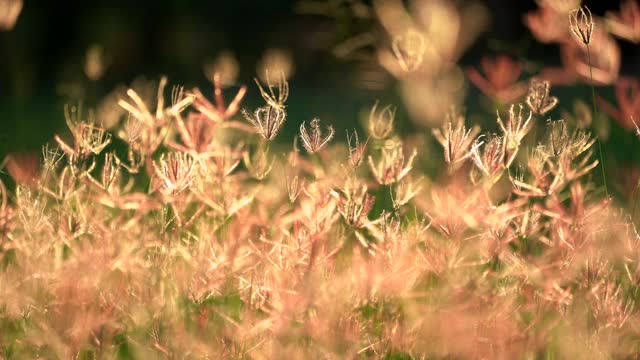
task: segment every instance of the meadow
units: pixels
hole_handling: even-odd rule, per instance
[[[290,117],[291,73],[286,66],[265,66],[252,83],[229,86],[221,66],[210,71],[210,89],[187,88],[166,77],[133,85],[96,107],[76,101],[63,107],[67,128],[54,136],[36,157],[9,154],[2,160],[0,191],[0,359],[281,359],[634,358],[640,351],[640,236],[637,231],[638,168],[625,168],[610,150],[622,138],[632,152],[639,148],[640,80],[621,73],[619,41],[640,42],[640,6],[636,0],[624,1],[621,9],[598,16],[577,0],[540,0],[537,8],[522,19],[537,41],[560,48],[561,64],[535,67],[507,54],[486,54],[472,67],[457,64],[465,48],[472,44],[480,8],[435,0],[407,9],[400,1],[374,1],[370,9],[386,40],[376,45],[375,62],[395,80],[402,102],[394,104],[371,98],[359,125],[343,134],[335,124],[309,113],[306,118]],[[362,35],[338,45],[336,55],[353,54],[372,38]],[[473,89],[481,105],[466,108],[465,88]],[[259,107],[244,104],[251,90],[262,98]],[[398,107],[414,121],[398,129]],[[88,74],[100,64],[98,54],[85,67]],[[567,94],[555,87],[588,89]],[[291,123],[297,134],[280,130]]]

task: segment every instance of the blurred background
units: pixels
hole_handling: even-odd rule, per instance
[[[290,80],[291,95],[288,101],[288,122],[279,140],[290,142],[301,123],[317,116],[335,126],[339,136],[346,128],[361,127],[363,119],[376,100],[398,106],[397,121],[400,133],[427,133],[443,119],[443,110],[451,104],[438,101],[438,95],[456,99],[453,104],[464,107],[473,122],[490,129],[495,127],[495,108],[505,107],[471,83],[467,75],[471,68],[481,69],[482,57],[504,55],[522,64],[522,73],[515,77],[526,83],[531,76],[543,73],[547,67],[563,67],[563,54],[557,42],[542,42],[525,19],[552,2],[530,0],[440,1],[260,0],[206,1],[158,0],[144,4],[132,1],[102,0],[74,3],[52,1],[0,0],[0,160],[10,153],[35,153],[57,133],[65,133],[63,104],[82,102],[86,108],[94,108],[99,119],[115,122],[120,113],[109,114],[109,109],[117,108],[116,99],[128,87],[167,75],[170,83],[183,85],[188,89],[198,85],[206,95],[212,91],[211,76],[216,71],[221,73],[230,98],[242,83],[250,87],[243,105],[250,109],[263,103],[253,81],[266,67],[284,68]],[[401,16],[394,16],[403,6],[419,25],[430,29],[437,54],[447,53],[435,64],[430,57],[425,58],[423,81],[408,81],[387,65],[390,45]],[[637,140],[629,126],[622,126],[603,111],[607,131],[606,150],[613,167],[610,172],[637,171]],[[559,97],[561,106],[551,115],[558,119],[564,110],[574,112],[574,99],[581,99],[590,105],[590,88],[579,81],[560,81],[555,82],[552,94]],[[633,39],[615,39],[620,55],[619,76],[635,78],[640,67],[640,51]],[[623,13],[621,1],[584,1],[595,15],[603,18],[609,12]],[[598,95],[616,106],[615,80],[598,84]],[[447,38],[455,32],[455,39]]]

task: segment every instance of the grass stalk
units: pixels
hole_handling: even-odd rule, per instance
[[[593,79],[592,62],[591,64],[590,47],[588,43],[586,44],[587,50],[587,54],[590,74],[592,98],[593,109],[594,117],[594,121],[597,121],[598,117],[595,88]],[[597,140],[600,160],[601,166],[602,176],[605,189],[606,196],[609,197],[608,187],[607,183],[605,167],[605,163],[603,155],[601,142],[599,136]]]

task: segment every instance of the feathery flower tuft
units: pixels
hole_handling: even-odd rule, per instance
[[[394,108],[389,105],[385,107],[378,112],[377,109],[378,103],[377,100],[370,112],[368,122],[369,128],[369,132],[373,138],[380,140],[384,140],[390,136],[394,129],[395,112],[396,112],[395,108]]]
[[[358,228],[366,226],[369,222],[368,217],[367,217],[372,208],[376,198],[367,192],[367,187],[363,186],[359,188],[346,186],[348,187],[339,193],[335,192],[334,195],[337,199],[337,209],[348,225]]]
[[[445,162],[449,165],[449,171],[454,171],[460,167],[464,161],[470,156],[469,149],[480,129],[477,127],[466,129],[465,124],[464,117],[454,110],[447,114],[447,119],[445,125],[440,129],[433,129],[432,132],[436,139],[444,149]]]
[[[193,102],[194,96],[188,96],[177,99],[175,93],[172,95],[174,100],[179,100],[166,109],[164,106],[165,101],[164,96],[164,90],[168,81],[165,75],[160,80],[158,86],[156,106],[155,113],[151,113],[148,106],[144,102],[138,93],[132,89],[127,89],[127,94],[132,102],[122,99],[118,100],[119,105],[126,110],[137,119],[143,122],[147,127],[161,126],[166,124],[168,117],[184,110],[187,106]]]
[[[550,86],[548,81],[540,80],[534,78],[531,81],[528,94],[526,98],[526,102],[532,112],[536,114],[543,115],[554,108],[558,104],[558,100],[555,96],[550,96]]]
[[[210,121],[218,123],[226,120],[236,114],[239,109],[240,103],[246,93],[246,86],[241,86],[234,98],[229,104],[225,104],[222,86],[221,74],[215,73],[213,77],[214,93],[214,97],[215,105],[208,100],[201,92],[198,88],[194,88],[192,92],[195,97],[193,103],[194,107]]]
[[[552,121],[549,120],[547,125],[548,127],[546,142],[540,149],[542,151],[549,157],[557,157],[564,151],[565,147],[569,144],[570,138],[566,123],[562,120]]]
[[[503,137],[494,135],[489,135],[486,141],[481,141],[482,135],[477,139],[471,149],[471,159],[483,175],[488,179],[490,184],[495,183],[500,178],[505,167],[505,159],[506,155],[505,146],[505,141]]]
[[[90,118],[89,123],[81,121],[82,111],[81,105],[69,107],[65,104],[65,119],[74,139],[73,146],[67,144],[60,136],[56,135],[54,137],[60,148],[67,156],[71,165],[70,169],[75,176],[84,176],[91,172],[95,166],[95,160],[91,155],[97,155],[103,151],[111,142],[111,134],[102,128],[92,125],[93,119],[90,112]]]
[[[502,120],[498,111],[496,112],[497,116],[497,121],[504,135],[504,143],[506,155],[506,161],[505,166],[509,167],[515,158],[519,149],[522,140],[530,130],[532,126],[531,120],[533,114],[529,112],[528,116],[525,120],[522,113],[523,106],[519,103],[517,113],[515,109],[515,105],[511,105],[509,112],[509,118],[505,124]]]
[[[291,179],[290,176],[285,176],[285,178],[287,189],[288,198],[290,203],[294,203],[304,188],[304,180],[300,179],[299,175],[295,175]]]
[[[156,175],[160,181],[160,187],[163,193],[173,196],[178,195],[189,187],[195,178],[195,161],[193,157],[187,153],[179,152],[171,152],[167,154],[162,154],[158,163],[154,161],[153,165]]]
[[[592,15],[590,11],[587,6],[581,6],[569,13],[570,29],[577,39],[585,45],[589,45],[590,43],[594,28],[594,24]]]
[[[101,177],[99,182],[95,180],[90,175],[89,179],[101,189],[110,194],[114,194],[118,189],[118,182],[121,176],[121,162],[116,155],[114,151],[105,155],[104,163],[102,167],[102,172]]]
[[[268,103],[267,104],[274,108],[285,108],[284,102],[285,103],[288,97],[289,93],[289,85],[286,78],[284,71],[282,70],[279,71],[279,75],[275,83],[272,82],[269,70],[267,68],[266,73],[266,84],[268,92],[262,86],[257,78],[254,79],[264,100]]]
[[[353,130],[355,131],[351,134],[347,131],[347,139],[349,150],[349,161],[353,168],[357,168],[363,161],[368,141],[368,138],[364,143],[360,143],[357,131]]]
[[[397,210],[408,203],[413,198],[422,191],[421,179],[414,181],[409,178],[407,178],[402,181],[398,182],[394,191],[391,192],[392,203],[395,210]]]
[[[307,130],[304,121],[300,127],[300,137],[305,148],[309,153],[314,153],[318,151],[324,147],[332,138],[335,132],[332,126],[327,127],[328,134],[325,137],[322,130],[320,126],[320,121],[317,117],[311,121],[310,126],[311,128],[309,132]]]
[[[382,185],[388,185],[399,181],[408,175],[412,168],[413,162],[417,154],[417,150],[414,149],[408,159],[405,156],[403,150],[402,143],[389,140],[382,149],[381,157],[376,165],[370,155],[368,158],[368,162],[372,173],[377,182]]]
[[[269,105],[267,106],[256,109],[253,116],[247,111],[243,109],[242,113],[245,118],[258,132],[265,140],[273,140],[279,131],[286,119],[286,113],[283,107],[274,107]]]

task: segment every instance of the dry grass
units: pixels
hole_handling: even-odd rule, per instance
[[[444,148],[442,178],[430,180],[420,165],[425,155],[413,139],[402,139],[394,130],[394,108],[371,109],[366,140],[347,133],[348,148],[334,138],[334,128],[315,119],[300,125],[299,140],[307,152],[273,143],[285,121],[289,86],[284,74],[258,87],[267,104],[238,120],[245,87],[227,104],[220,76],[215,76],[213,102],[197,89],[174,88],[170,102],[165,102],[166,77],[160,80],[155,101],[149,102],[131,88],[118,104],[130,115],[108,130],[77,106],[66,108],[70,136],[55,136],[57,147],[44,147],[40,169],[30,173],[13,158],[5,163],[18,185],[14,190],[0,185],[0,358],[193,358],[202,359],[235,358],[601,358],[637,356],[640,318],[635,305],[640,295],[640,239],[629,212],[595,185],[597,161],[592,154],[596,136],[568,121],[540,119],[563,101],[551,95],[549,82],[534,78],[527,95],[521,88],[520,66],[502,57],[492,67],[486,59],[488,80],[478,70],[470,70],[471,77],[493,100],[514,103],[496,116],[498,134],[482,133],[458,112],[450,112],[432,138]],[[413,30],[394,39],[392,52],[398,57],[401,81],[426,75],[420,70],[434,54],[424,54],[430,34]],[[572,12],[574,28],[587,14]],[[619,116],[634,112],[629,101]],[[550,8],[540,5],[556,15],[568,10]],[[570,39],[568,11],[565,36]],[[124,152],[113,144],[127,145]]]

